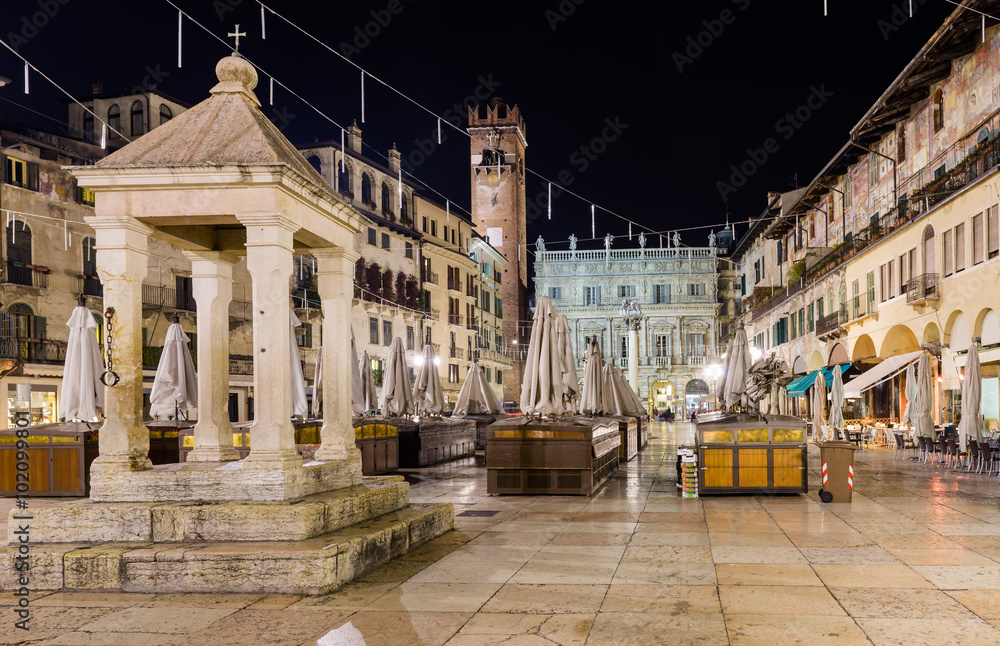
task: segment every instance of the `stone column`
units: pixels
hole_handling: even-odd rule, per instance
[[[226,461],[239,459],[239,454],[233,446],[233,431],[228,414],[229,372],[229,304],[232,298],[232,274],[237,258],[220,252],[186,252],[185,256],[191,260],[193,295],[197,304],[198,356],[198,420],[194,429],[195,447],[187,454],[187,461]]]
[[[314,458],[319,461],[341,461],[356,462],[359,473],[361,456],[356,446],[352,420],[351,347],[351,319],[355,263],[361,255],[351,250],[339,247],[318,249],[311,251],[317,262],[317,288],[322,303],[323,329],[322,361],[323,365],[323,424],[321,428],[321,445]]]
[[[299,227],[281,214],[237,214],[238,219],[246,227],[247,268],[252,277],[255,420],[250,433],[251,452],[244,462],[244,468],[285,469],[301,467],[302,459],[295,451],[294,432],[291,420],[289,307],[290,303],[290,280],[292,272],[293,234]]]
[[[638,332],[641,321],[637,318],[627,320],[629,327],[629,356],[628,360],[629,372],[629,381],[633,390],[638,394],[639,390],[638,381],[639,368],[638,361]]]
[[[142,418],[142,397],[143,393],[141,339],[142,317],[142,282],[147,273],[148,253],[148,238],[153,229],[128,216],[87,218],[88,223],[96,230],[97,269],[104,288],[103,301],[105,308],[115,308],[111,334],[105,337],[105,347],[111,346],[113,367],[120,379],[117,385],[105,389],[105,422],[99,434],[99,455],[92,464],[92,474],[99,479],[102,473],[118,471],[134,471],[151,469],[152,465],[148,457],[149,435]],[[102,326],[106,320],[102,315]]]

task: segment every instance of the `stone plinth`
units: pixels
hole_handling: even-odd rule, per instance
[[[131,592],[200,592],[225,593],[326,594],[454,528],[454,508],[450,503],[442,505],[413,505],[337,531],[301,541],[146,543],[61,544],[41,545],[31,551],[31,590],[119,590]],[[14,568],[15,549],[7,547],[0,554],[0,589],[16,589],[18,572]]]
[[[95,502],[230,501],[284,501],[297,499],[314,494],[358,485],[362,481],[360,453],[345,461],[308,463],[303,465],[291,464],[283,468],[244,468],[246,461],[216,462],[199,462],[159,465],[147,470],[133,471],[122,469],[107,469],[92,473],[90,499]]]

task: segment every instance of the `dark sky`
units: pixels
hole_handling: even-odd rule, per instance
[[[745,163],[755,172],[726,197],[733,221],[760,214],[768,190],[785,191],[808,182],[847,139],[849,131],[954,7],[942,0],[914,0],[915,18],[906,19],[908,0],[829,0],[831,16],[823,17],[823,1],[704,0],[659,3],[600,0],[536,0],[532,2],[434,2],[414,0],[366,2],[273,2],[268,5],[337,49],[356,44],[352,60],[440,115],[473,93],[485,78],[498,86],[494,93],[521,108],[527,123],[527,166],[550,179],[568,170],[572,192],[656,230],[717,224],[727,218],[717,182],[730,182],[731,166]],[[163,92],[192,104],[204,99],[214,80],[214,64],[227,51],[194,24],[184,21],[184,68],[176,68],[177,11],[162,0],[4,0],[0,6],[0,36],[75,96],[89,93],[92,81],[102,80],[106,92],[127,90],[154,79]],[[341,124],[360,117],[359,71],[269,14],[266,40],[260,40],[260,5],[250,0],[174,0],[201,23],[223,37],[237,21],[247,33],[240,51]],[[395,141],[406,160],[435,131],[435,120],[368,79],[364,140],[383,152]],[[6,50],[0,52],[0,74],[14,82],[0,90],[0,120],[57,129],[58,125],[11,102],[60,120],[66,118],[63,95],[33,74],[30,95],[23,95],[21,63]],[[413,173],[464,208],[469,208],[468,138],[446,128],[446,140],[429,155]],[[288,93],[277,89],[273,108],[267,104],[267,82],[263,77],[257,92],[269,114],[294,143],[339,138],[339,130]],[[553,220],[529,218],[529,241],[541,234],[558,249],[572,230],[582,239],[590,236],[589,203],[567,195],[555,198]],[[597,234],[626,235],[628,224],[598,209]],[[778,122],[810,99],[815,94],[809,119]],[[545,183],[530,174],[526,183],[529,200],[543,195]],[[766,158],[746,152],[760,148],[769,137],[777,142]],[[696,244],[708,231],[686,233],[684,243]]]

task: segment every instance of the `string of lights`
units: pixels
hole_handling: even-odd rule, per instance
[[[25,94],[29,94],[28,72],[29,68],[33,70],[48,82],[91,115],[102,124],[101,148],[106,148],[107,130],[111,130],[127,141],[132,142],[123,133],[112,127],[105,120],[100,118],[95,112],[86,106],[43,72],[26,58],[18,52],[2,39],[0,39],[0,44],[24,62],[25,76]]]

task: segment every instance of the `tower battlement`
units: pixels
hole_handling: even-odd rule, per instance
[[[526,132],[525,123],[517,105],[512,108],[499,97],[493,97],[487,104],[468,108],[468,115],[469,128],[498,127],[517,127],[520,131],[522,138],[526,138]]]

